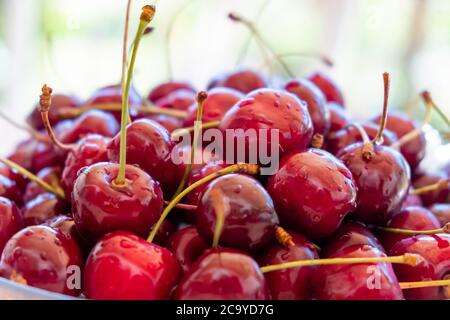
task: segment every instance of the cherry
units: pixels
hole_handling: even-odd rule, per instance
[[[0,197],[3,197],[8,199],[14,202],[16,205],[21,206],[23,203],[22,195],[16,183],[12,180],[4,176],[0,175]]]
[[[51,219],[60,214],[65,214],[69,213],[68,205],[64,200],[60,199],[53,194],[46,192],[38,195],[33,199],[27,202],[22,209],[22,214],[25,225],[29,226],[41,224]]]
[[[340,264],[332,265],[323,265],[318,267],[314,272],[312,278],[313,289],[315,298],[321,300],[403,300],[404,298],[396,276],[390,263],[362,263],[351,265]],[[381,251],[373,247],[365,245],[354,245],[338,252],[329,258],[338,258],[385,257],[386,255]],[[371,274],[373,278],[373,282],[369,282]]]
[[[170,82],[163,83],[159,85],[152,89],[148,95],[147,99],[151,102],[155,103],[162,98],[163,98],[175,91],[182,89],[184,90],[191,91],[195,95],[196,91],[191,84],[187,83],[188,82],[174,81],[168,81]]]
[[[332,133],[344,128],[351,123],[351,117],[343,106],[338,104],[339,103],[332,102],[328,102],[327,105],[327,109],[329,110],[330,116],[330,127],[329,132]]]
[[[167,244],[167,249],[174,253],[177,258],[182,269],[183,273],[186,273],[194,263],[209,247],[204,241],[194,226],[189,226],[175,232],[170,238]]]
[[[424,206],[430,206],[436,203],[444,203],[450,195],[450,185],[448,182],[447,184],[434,190],[427,191],[419,194],[421,199]],[[447,174],[443,172],[437,172],[435,173],[426,173],[422,175],[413,181],[413,185],[415,189],[419,189],[439,182],[448,180]]]
[[[311,81],[322,91],[326,98],[327,102],[334,102],[344,107],[344,99],[341,91],[334,81],[330,78],[322,73],[316,72],[307,78]]]
[[[227,249],[212,249],[205,252],[195,263],[183,277],[176,289],[173,296],[177,300],[265,300],[269,298],[268,289],[263,275],[258,267],[257,263],[249,256],[238,251]]]
[[[21,175],[15,170],[10,168],[2,163],[0,163],[0,175],[4,176],[14,181],[21,191],[24,191],[28,183],[28,181]]]
[[[91,252],[87,260],[84,275],[84,287],[83,291],[86,297],[90,299],[115,300],[156,300],[167,299],[172,289],[176,285],[180,272],[180,267],[175,257],[169,250],[150,243],[128,232],[119,231],[108,234],[99,240]]]
[[[305,267],[279,270],[265,274],[265,279],[270,290],[271,296],[274,300],[305,300],[311,298],[311,277],[315,267]],[[266,250],[259,260],[261,266],[271,265],[300,260],[318,259],[319,257],[315,246],[298,233],[288,232],[292,238],[292,243],[286,246],[281,244],[275,244]]]
[[[245,251],[256,251],[270,244],[275,238],[275,228],[279,222],[278,217],[275,211],[272,200],[269,195],[259,182],[253,178],[244,175],[236,174],[229,174],[216,179],[207,186],[199,203],[196,214],[196,226],[199,233],[207,244],[208,243],[220,241],[220,245]],[[215,231],[220,227],[220,234]]]
[[[55,292],[76,296],[79,294],[80,288],[73,288],[69,286],[71,273],[69,268],[78,268],[78,275],[81,270],[83,263],[81,251],[75,242],[67,238],[60,232],[47,226],[32,226],[24,229],[15,234],[7,243],[4,249],[0,262],[0,268],[4,277],[13,279],[18,277],[28,285]]]
[[[435,216],[439,221],[442,227],[443,226],[450,222],[450,204],[448,203],[441,203],[437,204],[433,204],[429,209]]]
[[[196,93],[191,90],[187,89],[179,89],[172,92],[161,98],[155,102],[156,105],[162,108],[181,110],[187,110],[194,102],[195,104]]]
[[[287,157],[283,160],[279,169],[269,180],[267,189],[273,200],[278,214],[282,222],[291,228],[315,239],[326,237],[336,231],[344,218],[349,212],[353,211],[356,205],[356,187],[351,172],[337,159],[327,152],[319,149],[310,149],[301,153],[296,153]]]
[[[327,108],[326,103],[325,97],[321,90],[314,84],[310,81],[306,79],[301,79],[299,80],[291,80],[284,85],[284,89],[291,93],[296,95],[300,99],[306,102],[307,107],[309,112],[311,116],[315,134],[320,134],[325,137],[330,127],[330,114]]]
[[[390,252],[391,248],[399,241],[411,236],[412,235],[403,234],[389,231],[389,228],[412,230],[428,230],[437,229],[441,227],[439,222],[432,212],[422,207],[409,206],[403,209],[394,215],[386,224],[388,230],[379,232],[379,238],[387,252]]]
[[[24,225],[20,210],[17,207],[12,201],[4,197],[0,197],[0,257],[6,243],[13,235],[24,227]]]
[[[177,225],[173,223],[168,220],[165,220],[159,229],[158,232],[155,237],[154,242],[156,244],[160,246],[166,246],[167,243],[172,235],[173,234],[177,231]]]
[[[402,208],[408,207],[411,206],[419,206],[419,207],[423,206],[422,200],[421,200],[420,196],[413,194],[409,193],[406,197],[402,204]]]
[[[267,88],[269,85],[268,81],[265,76],[256,71],[248,69],[243,69],[235,71],[229,73],[225,73],[215,78],[210,82],[208,86],[208,90],[217,87],[225,87],[234,89],[246,94],[258,89]]]
[[[428,235],[423,235],[406,238],[396,243],[391,251],[392,254],[415,253],[421,255],[425,260],[415,267],[395,265],[395,271],[400,281],[412,281],[435,280],[445,279],[448,275],[450,271],[450,235],[446,234],[437,234],[432,236]],[[435,300],[448,298],[445,292],[445,287],[428,287],[430,288],[410,289],[404,291],[405,297],[412,300],[424,299]]]
[[[36,176],[40,179],[44,181],[56,189],[61,187],[59,182],[61,173],[61,169],[58,167],[48,167],[39,171]],[[24,202],[28,202],[32,200],[41,194],[47,192],[41,185],[34,181],[31,181],[27,186],[24,193],[23,198]]]
[[[160,114],[162,115],[153,115],[139,116],[134,118],[133,120],[135,120],[145,118],[152,120],[158,123],[162,126],[170,133],[174,132],[175,130],[180,129],[183,125],[183,119],[177,118],[172,116],[166,115]]]

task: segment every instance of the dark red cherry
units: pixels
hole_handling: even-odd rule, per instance
[[[171,157],[171,153],[175,143],[171,140],[170,135],[167,130],[157,123],[151,120],[146,119],[142,119],[134,122],[127,126],[127,163],[138,166],[156,180],[160,183],[166,197],[170,197],[175,191],[180,179],[179,173],[174,162]],[[108,146],[108,156],[110,161],[115,162],[119,162],[120,154],[120,133],[111,140]]]
[[[77,296],[81,289],[77,287],[77,280],[71,281],[70,277],[76,277],[81,275],[83,264],[82,254],[77,244],[72,240],[67,238],[60,232],[47,226],[32,226],[24,229],[15,234],[7,243],[4,249],[0,262],[0,268],[3,274],[7,278],[17,276],[22,277],[31,286],[59,293]]]
[[[61,171],[60,167],[48,167],[39,171],[36,175],[38,178],[47,183],[55,188],[60,188],[60,182]],[[23,196],[24,203],[32,200],[41,194],[48,192],[48,191],[41,187],[38,183],[32,181],[28,183]]]
[[[333,255],[337,254],[341,251],[355,245],[362,245],[372,247],[379,250],[383,252],[385,251],[383,247],[379,241],[373,233],[363,225],[359,223],[347,221],[343,222],[339,228],[331,237],[327,238],[325,244],[321,247],[322,249],[320,253],[322,257],[329,257]]]
[[[84,275],[84,284],[83,291],[86,297],[90,299],[113,300],[160,300],[167,299],[172,289],[177,283],[180,273],[180,267],[175,257],[169,250],[146,241],[128,232],[119,231],[105,235],[93,248],[87,260]]]
[[[173,234],[177,231],[177,225],[166,219],[163,222],[158,230],[156,234],[153,242],[158,245],[161,246],[166,246],[167,243],[172,235]]]
[[[185,89],[178,89],[164,96],[156,101],[154,104],[162,108],[181,110],[187,110],[196,100],[196,93],[191,90]]]
[[[340,105],[344,107],[344,99],[341,91],[335,82],[330,78],[322,73],[316,72],[307,78],[314,83],[321,90],[325,96],[328,102],[335,102]]]
[[[404,208],[410,206],[423,206],[422,200],[421,200],[420,196],[413,194],[409,193],[405,199],[402,204],[402,208]]]
[[[295,95],[300,99],[306,102],[308,110],[312,119],[314,129],[314,133],[317,133],[322,135],[326,135],[330,127],[330,114],[327,108],[326,104],[326,100],[324,95],[320,89],[314,84],[310,81],[306,79],[301,79],[299,80],[293,80],[289,81],[285,86],[284,84],[284,89],[291,93]]]
[[[397,213],[386,223],[386,227],[410,230],[431,230],[440,228],[441,226],[437,218],[433,214],[432,212],[423,207],[411,206],[402,209],[401,211]],[[400,234],[387,231],[378,231],[378,237],[382,243],[387,252],[390,252],[391,248],[399,241],[412,236],[410,235]]]
[[[259,182],[253,178],[245,175],[235,174],[229,174],[216,179],[208,185],[203,194],[196,212],[196,226],[199,233],[208,245],[212,242],[216,224],[218,219],[217,214],[224,214],[224,223],[220,238],[220,245],[245,251],[255,251],[263,248],[275,240],[275,228],[279,222],[272,200],[267,192]]]
[[[313,272],[312,281],[313,289],[315,298],[319,300],[403,300],[404,298],[397,279],[392,267],[391,263],[363,263],[359,264],[347,264],[325,265],[320,266]],[[338,252],[329,258],[359,258],[366,257],[373,258],[386,256],[383,252],[373,247],[365,245],[354,245]]]
[[[0,175],[0,197],[3,197],[8,199],[12,201],[18,206],[20,207],[23,203],[22,195],[21,192],[18,187],[14,181],[4,176]]]
[[[154,103],[160,99],[177,90],[181,89],[188,90],[195,94],[196,90],[192,87],[192,85],[186,82],[176,81],[168,81],[170,82],[163,83],[157,86],[151,90],[147,98],[150,101]]]
[[[269,299],[269,295],[265,280],[256,262],[249,256],[238,251],[226,249],[213,249],[205,252],[196,262],[183,277],[176,289],[173,297],[177,300],[265,300]]]
[[[187,272],[195,261],[211,246],[206,244],[202,238],[198,233],[197,229],[193,226],[189,226],[175,232],[170,238],[167,244],[167,249],[174,253],[179,262],[182,269],[183,273]]]
[[[334,102],[328,102],[327,105],[330,115],[330,127],[329,132],[331,133],[339,130],[344,128],[351,123],[351,118],[347,111],[345,110],[343,106]]]
[[[69,213],[68,203],[63,200],[58,198],[54,195],[50,193],[41,193],[35,198],[27,202],[22,209],[22,214],[25,225],[29,226],[41,224],[49,220],[54,218],[55,216]]]
[[[266,273],[265,278],[271,294],[272,299],[277,300],[302,300],[311,299],[311,279],[312,273],[315,267],[302,267],[280,270]],[[288,232],[292,237],[293,244],[288,246],[284,246],[280,244],[274,244],[265,252],[259,260],[260,266],[274,265],[293,261],[317,259],[319,258],[317,251],[313,244],[299,234],[292,232]]]
[[[63,234],[67,238],[74,240],[78,245],[84,254],[84,257],[87,257],[92,247],[88,241],[84,238],[80,234],[77,229],[73,218],[67,215],[58,215],[52,219],[48,220],[43,224],[57,230]]]
[[[450,195],[450,184],[449,186],[440,188],[436,190],[430,191],[420,194],[420,197],[422,201],[424,206],[430,206],[436,203],[445,203]],[[438,172],[434,173],[427,173],[422,175],[413,181],[413,188],[418,189],[430,185],[434,184],[442,180],[447,180],[448,176],[443,172]]]
[[[315,149],[310,149],[304,152],[293,154],[283,160],[279,169],[269,180],[267,189],[273,200],[278,214],[282,222],[291,228],[314,239],[326,237],[336,231],[344,218],[349,212],[353,211],[356,205],[356,187],[350,171],[337,159],[326,151]]]
[[[70,95],[58,94],[54,94],[52,97],[49,114],[49,120],[52,125],[56,125],[60,121],[60,117],[58,116],[58,112],[63,109],[69,108],[75,108],[81,105],[82,103],[80,99],[74,96]],[[32,111],[27,118],[27,122],[33,129],[40,130],[44,128],[42,121],[41,114],[38,109],[38,107],[34,107]]]
[[[435,216],[439,221],[442,227],[443,226],[450,222],[450,204],[448,203],[438,203],[440,204],[435,204],[430,207],[429,209]]]
[[[107,153],[107,146],[110,140],[111,139],[99,135],[89,134],[81,139],[69,153],[66,159],[60,182],[67,199],[70,199],[75,181],[81,169],[99,162],[104,162],[108,160]]]
[[[445,279],[450,273],[450,234],[437,234],[432,236],[423,235],[411,237],[400,241],[395,244],[391,251],[391,255],[400,255],[406,253],[420,254],[425,260],[417,266],[398,265],[394,266],[397,277],[402,282],[412,282],[419,281],[440,280]],[[415,300],[427,300],[448,299],[448,295],[445,293],[446,287],[427,287],[429,288],[411,289],[404,290],[405,298]]]
[[[144,118],[152,120],[158,123],[162,126],[170,133],[174,131],[183,127],[183,121],[182,119],[167,115],[162,114],[158,115],[146,115],[140,114],[139,116],[133,119],[134,120],[142,119]]]
[[[407,161],[410,166],[411,170],[414,171],[425,156],[425,152],[426,142],[424,134],[421,133],[413,139],[401,145],[400,151]],[[419,126],[421,125],[407,115],[400,112],[390,112],[387,118],[387,123],[386,128],[390,130],[396,134],[399,139],[408,133],[421,127]],[[376,123],[380,123],[381,116],[379,116],[373,120]]]
[[[235,71],[223,74],[215,78],[210,82],[208,86],[208,90],[217,87],[225,87],[234,89],[239,91],[243,93],[249,93],[257,89],[263,88],[267,88],[269,85],[268,80],[259,72],[247,69]]]
[[[351,126],[342,129],[329,136],[326,143],[326,150],[335,155],[337,154],[346,147],[354,143],[363,141],[362,137],[358,129],[353,126]],[[366,123],[361,125],[364,130],[367,134],[370,139],[374,139],[376,137],[378,130],[378,125],[371,123]],[[383,145],[390,145],[397,140],[396,135],[392,132],[386,129],[382,133],[383,141]]]
[[[78,229],[83,236],[94,241],[109,232],[119,230],[129,231],[144,237],[148,235],[152,226],[160,216],[163,206],[163,195],[158,183],[153,180],[150,176],[140,169],[131,165],[126,165],[126,174],[127,188],[115,187],[113,181],[117,178],[119,165],[110,163],[98,163],[82,170],[75,183],[72,195],[72,213]]]
[[[338,156],[344,163],[352,173],[356,182],[357,190],[357,209],[350,215],[355,219],[367,223],[383,224],[387,222],[392,215],[399,210],[408,193],[410,182],[410,169],[404,157],[397,151],[387,146],[379,145],[374,145],[374,155],[371,160],[366,160],[363,156],[363,143],[356,143],[347,147],[340,152]]]
[[[24,191],[28,183],[28,180],[16,171],[12,169],[11,169],[2,163],[0,163],[0,175],[4,176],[14,181],[21,191]]]
[[[15,204],[10,200],[4,197],[0,197],[0,257],[6,243],[13,235],[24,227],[23,219],[19,210]]]

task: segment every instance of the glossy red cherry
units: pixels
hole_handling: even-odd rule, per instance
[[[392,267],[391,263],[363,263],[347,265],[345,264],[327,265],[320,266],[313,272],[312,283],[315,298],[321,300],[403,300],[404,298],[397,279]],[[350,258],[373,257],[385,257],[386,255],[381,251],[373,247],[365,245],[354,245],[338,252],[337,254],[329,256],[332,258]],[[372,275],[373,281],[370,280]]]
[[[175,91],[180,89],[187,90],[188,90],[195,94],[196,90],[192,87],[192,85],[186,82],[176,81],[168,81],[170,82],[163,83],[157,86],[151,90],[147,98],[150,101],[154,103],[160,99]]]
[[[413,194],[409,193],[405,199],[402,204],[402,208],[404,208],[410,206],[423,206],[422,200],[421,200],[420,196]]]
[[[438,234],[431,236],[424,235],[411,237],[400,241],[395,244],[391,251],[392,255],[408,253],[413,253],[421,255],[425,260],[417,266],[413,267],[405,265],[398,265],[394,266],[398,279],[403,282],[409,282],[435,280],[441,280],[448,276],[450,269],[450,234]],[[427,287],[429,288],[411,289],[404,290],[405,298],[414,300],[423,299],[427,300],[448,299],[448,295],[445,294],[446,287]]]
[[[327,108],[326,104],[326,100],[324,95],[320,89],[314,84],[310,81],[306,79],[302,79],[298,80],[292,80],[287,83],[284,87],[284,89],[291,93],[295,95],[300,99],[306,102],[308,110],[312,119],[314,129],[314,133],[317,133],[322,135],[326,135],[330,127],[330,114]]]
[[[291,155],[283,160],[279,169],[269,180],[267,189],[272,198],[281,221],[293,229],[314,239],[322,238],[330,235],[337,230],[345,216],[356,207],[356,187],[350,171],[337,159],[327,152],[319,149],[310,149],[304,152]]]
[[[4,197],[0,197],[0,256],[6,243],[13,235],[24,227],[23,219],[19,210],[15,204],[10,200]]]
[[[28,180],[16,171],[8,167],[2,163],[0,163],[0,175],[4,176],[14,181],[21,191],[24,191],[28,183]]]
[[[343,96],[341,91],[335,82],[330,78],[322,73],[316,72],[307,78],[314,83],[321,90],[325,96],[328,102],[335,102],[341,106],[345,106]]]
[[[164,96],[156,101],[154,104],[162,108],[181,110],[187,110],[195,101],[196,97],[196,93],[191,90],[187,89],[178,89]]]
[[[161,115],[146,115],[140,114],[139,116],[133,119],[134,120],[142,119],[144,118],[152,120],[158,123],[162,126],[170,133],[174,131],[183,127],[183,119],[177,118],[172,116],[160,114]]]
[[[160,246],[166,246],[167,243],[172,235],[173,234],[177,231],[177,225],[168,220],[165,220],[162,224],[154,238],[154,243]]]
[[[213,249],[205,252],[189,270],[183,277],[176,289],[173,297],[177,300],[265,300],[269,298],[268,289],[264,277],[255,261],[249,256],[238,251],[226,249]]]
[[[272,299],[277,300],[302,300],[311,299],[311,277],[315,267],[300,267],[269,272],[264,275],[271,294]],[[302,236],[300,234],[289,232],[292,237],[293,245],[285,246],[278,244],[272,245],[262,256],[259,260],[260,266],[272,265],[301,260],[305,260],[318,259],[319,257],[315,246]]]
[[[175,232],[170,238],[167,244],[167,249],[174,253],[179,262],[182,269],[183,273],[187,272],[195,261],[211,246],[206,244],[202,238],[198,233],[197,229],[193,226],[189,226]]]
[[[249,93],[257,89],[266,88],[269,86],[268,80],[261,74],[259,72],[247,69],[240,70],[223,74],[217,77],[210,82],[208,86],[208,90],[217,87],[225,87],[234,89],[239,91],[243,93]]]
[[[22,195],[19,189],[14,181],[4,176],[0,175],[0,197],[3,197],[8,199],[14,202],[19,207],[23,204]]]
[[[438,188],[438,189],[420,194],[420,197],[424,206],[430,206],[436,203],[445,203],[450,195],[450,184],[446,187]],[[443,172],[437,172],[435,173],[427,173],[422,175],[413,181],[413,188],[418,189],[430,185],[434,184],[442,180],[444,181],[448,179],[448,176]]]
[[[180,268],[178,262],[173,254],[164,248],[148,242],[130,233],[120,231],[108,234],[99,241],[92,250],[87,260],[84,275],[84,287],[83,291],[87,298],[91,299],[114,300],[156,300],[167,299],[172,289],[177,283],[180,272]]]
[[[344,128],[351,123],[351,118],[347,111],[344,108],[344,107],[334,102],[328,102],[327,105],[330,115],[330,126],[329,133],[334,132]]]
[[[60,184],[59,183],[60,178],[61,174],[61,169],[58,167],[48,167],[39,171],[36,175],[38,178],[47,183],[51,186],[58,188]],[[34,199],[39,195],[48,192],[37,183],[32,181],[28,183],[23,196],[24,202],[28,202]]]
[[[84,238],[80,234],[77,229],[73,218],[67,215],[57,215],[53,219],[47,220],[44,224],[60,232],[67,238],[74,240],[78,245],[86,258],[92,247],[88,241]]]
[[[32,226],[24,229],[15,234],[7,243],[4,249],[0,262],[0,268],[3,274],[7,278],[17,276],[22,278],[31,286],[59,293],[76,296],[80,293],[80,288],[76,288],[76,281],[71,282],[69,277],[79,275],[80,277],[83,264],[82,254],[76,243],[72,240],[67,238],[60,232],[47,226]]]
[[[387,146],[379,145],[374,145],[374,155],[371,160],[366,160],[363,154],[363,143],[356,143],[347,147],[340,152],[338,156],[352,173],[356,183],[357,189],[357,207],[355,211],[351,213],[351,217],[366,223],[384,224],[393,214],[399,210],[408,193],[410,182],[410,169],[404,157],[397,151]]]
[[[135,166],[126,165],[126,178],[127,184],[126,188],[116,187],[113,183],[118,174],[119,165],[108,163],[98,163],[84,169],[79,175],[75,183],[72,195],[72,211],[74,219],[81,234],[93,242],[108,232],[119,230],[129,231],[141,236],[147,236],[152,226],[157,220],[162,212],[163,204],[162,192],[158,184],[147,174]]]
[[[279,222],[272,200],[269,195],[259,182],[253,178],[245,175],[235,174],[229,174],[216,179],[208,185],[203,194],[196,212],[196,226],[199,233],[208,245],[212,242],[215,229],[218,219],[217,214],[223,214],[224,220],[223,227],[220,237],[220,245],[245,251],[255,251],[263,248],[275,240],[275,228]]]
[[[22,214],[25,225],[29,226],[41,224],[49,220],[54,218],[55,216],[69,213],[69,207],[67,203],[63,200],[58,198],[54,195],[49,193],[42,193],[35,198],[26,203],[22,210]]]
[[[442,227],[443,226],[450,222],[450,204],[448,203],[438,203],[440,204],[435,204],[430,207],[429,209],[435,216],[439,221]]]

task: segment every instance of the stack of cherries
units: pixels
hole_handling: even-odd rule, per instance
[[[122,83],[100,89],[86,102],[72,96],[53,93],[50,87],[44,85],[39,103],[27,119],[30,138],[20,143],[12,154],[0,160],[0,276],[19,283],[63,294],[92,299],[450,299],[450,165],[438,172],[427,172],[420,164],[425,155],[426,141],[421,125],[406,114],[388,111],[389,75],[385,72],[383,112],[378,116],[364,123],[354,123],[346,110],[342,93],[334,81],[322,73],[287,81],[282,87],[273,87],[268,79],[258,71],[241,69],[217,77],[209,83],[207,91],[198,92],[190,83],[171,80],[156,87],[143,100],[131,85],[134,64],[140,41],[153,17],[154,7],[144,6],[131,56]],[[250,129],[276,130],[279,134],[277,149],[280,157],[279,167],[269,176],[260,174],[265,165],[258,159],[255,163],[235,162],[197,142],[201,137],[198,124],[200,119],[204,129],[213,127],[221,132],[241,132]],[[245,151],[256,145],[271,151],[272,140],[267,135],[257,134],[244,140]],[[202,163],[175,163],[171,156],[174,152],[202,157]],[[176,141],[177,132],[194,136],[192,147],[182,149]],[[426,91],[422,96],[428,115],[434,112],[444,116]]]

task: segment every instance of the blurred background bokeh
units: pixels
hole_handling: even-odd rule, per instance
[[[216,74],[236,67],[236,61],[249,35],[244,26],[231,22],[227,17],[228,12],[236,12],[250,19],[256,19],[259,9],[265,6],[257,24],[264,37],[279,53],[294,52],[321,52],[332,58],[335,67],[329,68],[314,60],[292,57],[286,60],[299,78],[319,69],[329,74],[341,85],[350,111],[356,119],[368,118],[380,112],[382,101],[382,71],[390,71],[392,79],[390,106],[406,109],[418,119],[423,118],[424,106],[408,106],[422,89],[428,89],[446,114],[450,114],[450,0],[444,0],[231,0],[156,0],[157,10],[154,32],[145,38],[136,65],[135,87],[145,96],[151,87],[168,79],[166,41],[167,30],[173,17],[179,13],[170,40],[173,74],[176,79],[192,81],[200,90]],[[0,109],[21,122],[37,100],[41,85],[46,82],[59,92],[71,93],[86,99],[96,89],[119,81],[121,68],[121,50],[126,0],[0,0]],[[1,135],[0,146],[4,155],[25,134],[0,121]],[[241,66],[261,68],[265,59],[253,41]],[[149,1],[133,0],[130,37],[134,34],[141,6]],[[450,157],[448,146],[433,155],[441,161]],[[275,65],[274,75],[281,77],[287,76]],[[436,116],[433,121],[436,127],[443,127],[443,123]]]

